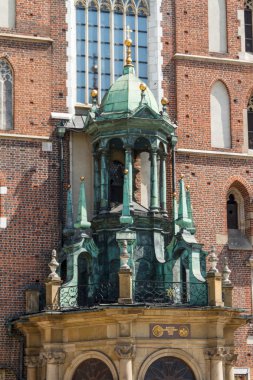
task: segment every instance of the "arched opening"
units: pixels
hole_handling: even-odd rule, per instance
[[[78,264],[78,305],[81,306],[87,306],[89,298],[88,299],[89,293],[89,264],[88,259],[86,253],[82,252],[84,253],[79,254],[77,266]]]
[[[227,225],[228,229],[238,229],[238,205],[235,199],[235,198],[234,194],[231,193],[228,198],[227,203]]]
[[[109,144],[110,159],[109,168],[109,200],[112,207],[123,202],[123,193],[124,177],[125,159],[123,145],[122,141],[119,139],[112,139]]]
[[[113,380],[113,377],[111,372],[108,366],[101,360],[95,358],[91,358],[82,362],[76,369],[72,379],[75,380]]]
[[[150,173],[151,169],[150,160],[150,147],[151,149],[150,142],[146,139],[142,137],[136,140],[134,146],[134,181],[133,179],[134,187],[134,200],[146,208],[149,208],[150,202]]]
[[[162,357],[152,363],[149,367],[145,375],[144,380],[158,380],[156,379],[163,380],[196,380],[196,379],[192,370],[184,361],[178,358],[174,357],[166,356],[167,357]]]

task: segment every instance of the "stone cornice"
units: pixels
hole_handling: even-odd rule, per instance
[[[195,61],[208,62],[224,64],[243,65],[248,65],[252,66],[253,62],[251,61],[244,60],[238,59],[227,58],[211,56],[192,55],[190,54],[176,53],[174,56],[174,59],[179,60],[190,60]]]
[[[195,155],[208,155],[213,156],[230,158],[247,159],[253,159],[253,155],[252,154],[242,153],[228,152],[220,151],[198,150],[192,149],[178,148],[176,151],[176,153],[188,154]]]
[[[24,42],[30,42],[34,43],[34,42],[46,44],[51,44],[53,41],[54,40],[48,37],[43,37],[30,35],[26,35],[11,33],[0,33],[0,40],[12,40]]]

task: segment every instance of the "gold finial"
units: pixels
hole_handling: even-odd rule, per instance
[[[85,178],[84,176],[81,176],[80,179],[81,182],[84,182]]]
[[[67,186],[67,189],[70,189],[71,187],[71,185],[69,183]]]
[[[189,191],[190,187],[190,185],[186,185],[186,190]]]
[[[161,104],[164,106],[166,106],[169,102],[167,98],[165,97],[164,96],[161,100]]]
[[[127,54],[126,63],[127,65],[131,65],[132,66],[131,50],[132,42],[131,37],[130,39],[130,34],[132,31],[129,26],[128,24],[126,31],[126,37],[127,37],[124,43],[127,48]]]
[[[127,175],[129,171],[127,170],[129,169],[125,169],[124,172],[125,175]]]
[[[180,177],[180,179],[183,179],[184,178],[184,174],[181,174]]]
[[[98,91],[95,89],[94,88],[91,92],[91,96],[92,98],[96,98],[98,94]]]
[[[142,92],[144,92],[145,91],[147,87],[145,83],[140,83],[139,87]]]
[[[173,197],[176,197],[177,193],[175,191],[173,194]]]

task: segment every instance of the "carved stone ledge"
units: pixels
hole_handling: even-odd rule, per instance
[[[122,359],[132,359],[135,357],[136,353],[136,346],[130,343],[118,343],[115,348],[115,351],[119,358]]]
[[[49,351],[41,353],[41,359],[46,361],[48,365],[49,364],[63,364],[65,361],[66,354],[64,352],[60,351]]]

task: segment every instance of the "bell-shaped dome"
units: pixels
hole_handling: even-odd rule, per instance
[[[136,78],[134,67],[131,65],[126,65],[123,71],[123,75],[117,79],[113,85],[109,88],[102,101],[99,111],[99,116],[103,118],[121,118],[126,117],[134,113],[137,109],[143,105],[146,105],[152,109],[155,113],[159,114],[159,108],[154,96],[148,87],[144,90],[143,95],[140,89],[140,85],[142,82],[137,76]]]

